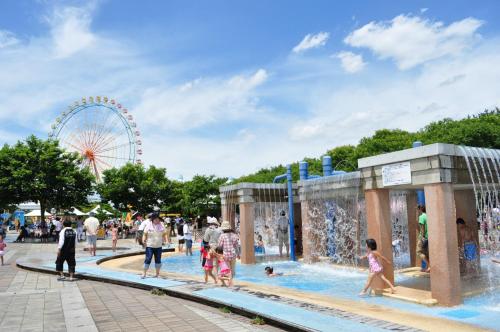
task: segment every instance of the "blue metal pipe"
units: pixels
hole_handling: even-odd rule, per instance
[[[417,204],[423,206],[425,206],[425,195],[424,190],[416,190],[417,198]],[[414,148],[423,146],[423,143],[420,141],[416,141],[412,143],[412,147]]]
[[[309,176],[308,171],[308,163],[304,161],[300,161],[299,164],[299,176],[300,180],[307,180]]]
[[[277,176],[273,179],[273,183],[277,183],[287,178],[287,174],[286,173],[278,176]]]
[[[296,261],[295,249],[294,232],[294,210],[293,195],[292,180],[293,182],[292,173],[292,167],[289,163],[287,166],[287,184],[288,194],[289,216],[289,233],[290,239],[289,237],[290,249],[290,257],[292,261]]]
[[[330,156],[327,155],[323,156],[322,160],[323,176],[331,176],[332,174],[333,169],[332,166],[332,160],[331,156]]]

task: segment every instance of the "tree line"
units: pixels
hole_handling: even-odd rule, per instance
[[[445,143],[478,147],[500,149],[500,109],[496,108],[492,110],[487,110],[479,114],[458,120],[447,118],[430,124],[415,132],[410,132],[398,129],[384,129],[376,131],[372,136],[362,138],[357,145],[347,145],[339,146],[325,152],[325,155],[331,156],[333,166],[336,170],[353,171],[357,169],[357,159],[410,148],[413,142],[420,141],[425,145],[435,143]],[[286,173],[286,165],[279,165],[261,169],[255,173],[243,176],[234,180],[235,183],[244,182],[250,182],[265,183],[272,182],[275,176]],[[322,163],[321,158],[304,158],[309,164],[309,174],[322,174]],[[299,178],[298,161],[292,164],[292,171],[295,182]]]
[[[56,140],[43,140],[31,135],[25,140],[12,145],[5,144],[0,150],[0,208],[14,211],[15,205],[29,201],[39,202],[42,213],[53,208],[59,211],[73,207],[78,207],[85,211],[89,208],[88,196],[95,193],[100,195],[103,207],[119,212],[136,211],[146,212],[158,209],[171,213],[178,213],[186,216],[207,215],[218,216],[220,212],[219,186],[228,184],[228,179],[214,176],[196,175],[189,181],[183,182],[169,179],[165,168],[151,166],[147,168],[142,165],[129,163],[120,168],[114,168],[104,171],[102,181],[97,183],[92,173],[84,165],[80,155],[63,150]],[[343,145],[325,152],[332,157],[334,169],[352,171],[357,169],[357,159],[365,157],[410,148],[413,142],[418,140],[426,144],[437,142],[500,149],[500,109],[495,109],[459,120],[445,119],[430,124],[415,133],[397,129],[385,129],[376,131],[374,135],[362,138],[357,145]],[[241,177],[231,182],[272,182],[275,176],[286,173],[285,165],[278,165],[270,168],[264,168],[253,174]],[[322,174],[321,158],[303,158],[309,162],[310,173]],[[293,163],[292,168],[294,179],[298,179],[298,163]]]
[[[118,215],[122,212],[136,211],[149,212],[155,209],[187,216],[206,215],[220,215],[220,204],[219,187],[227,182],[227,178],[220,178],[213,176],[196,175],[189,181],[184,182],[171,180],[167,177],[166,169],[153,166],[146,168],[142,165],[129,163],[120,168],[113,168],[103,172],[103,182],[98,182],[88,168],[84,166],[83,159],[76,153],[67,152],[60,147],[57,140],[43,140],[31,135],[25,140],[12,145],[5,144],[0,150],[0,209],[14,211],[18,204],[30,201],[39,202],[42,216],[44,219],[45,211],[55,209],[60,212],[76,207],[84,211],[90,210],[88,199],[90,195],[98,193],[102,199],[101,207],[111,211]]]

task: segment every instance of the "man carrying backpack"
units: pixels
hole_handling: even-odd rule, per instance
[[[73,281],[73,276],[75,272],[76,261],[75,260],[76,238],[76,233],[71,227],[71,221],[65,220],[63,224],[64,228],[60,231],[59,236],[58,252],[57,256],[56,265],[56,270],[61,276],[57,279],[61,281],[65,279],[63,268],[64,262],[67,262],[70,277],[68,281]]]

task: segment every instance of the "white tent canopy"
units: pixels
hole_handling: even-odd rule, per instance
[[[89,214],[87,213],[85,213],[81,211],[75,207],[72,208],[72,213],[76,215],[77,216],[85,216]]]
[[[92,212],[97,214],[100,211],[105,214],[108,215],[113,215],[113,214],[106,210],[101,208],[100,205],[98,205],[88,213]]]
[[[34,210],[30,212],[26,214],[25,213],[25,217],[41,217],[41,210]],[[45,216],[47,217],[52,215],[48,212],[45,212]]]

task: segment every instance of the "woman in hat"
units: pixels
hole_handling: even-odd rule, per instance
[[[232,280],[236,274],[235,268],[236,258],[239,258],[239,237],[232,229],[229,221],[226,220],[222,222],[221,228],[223,233],[220,236],[218,242],[218,246],[223,248],[223,252],[224,258],[227,264],[230,268],[232,272],[230,276],[229,286],[232,286]]]
[[[210,246],[215,248],[218,244],[219,238],[221,234],[220,230],[218,228],[219,224],[216,218],[212,217],[207,217],[208,221],[207,222],[209,226],[205,232],[203,239],[206,243],[210,244]]]
[[[144,270],[142,278],[146,278],[146,274],[149,268],[151,261],[154,255],[156,273],[155,277],[158,277],[160,272],[161,264],[162,245],[166,241],[166,237],[165,228],[158,213],[153,213],[150,218],[151,222],[146,225],[144,229],[143,238],[143,242],[146,246],[144,268]]]

